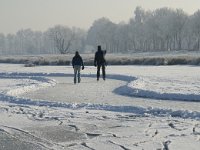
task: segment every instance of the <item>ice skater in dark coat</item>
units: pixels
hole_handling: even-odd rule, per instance
[[[97,81],[99,81],[100,73],[100,69],[102,68],[103,81],[104,80],[106,79],[105,65],[106,67],[106,61],[104,57],[106,53],[106,51],[102,51],[101,47],[99,44],[97,52],[95,53],[94,66],[97,67]]]
[[[81,68],[82,66],[82,71],[84,69],[84,65],[81,55],[80,57],[78,50],[77,52],[76,50],[75,55],[72,60],[72,65],[74,69],[74,84],[76,84],[77,80],[77,75],[78,77],[78,83],[80,83],[81,79],[80,74]]]

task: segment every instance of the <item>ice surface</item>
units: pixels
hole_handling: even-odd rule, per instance
[[[73,85],[73,71],[71,67],[44,66],[27,68],[19,65],[0,64],[0,71],[0,137],[5,140],[1,140],[0,145],[0,149],[42,149],[198,149],[200,146],[200,108],[199,104],[200,98],[200,78],[199,74],[200,68],[191,66],[164,66],[160,67],[150,66],[107,66],[107,80],[97,82],[95,78],[96,68],[86,66],[82,74],[81,84]]]

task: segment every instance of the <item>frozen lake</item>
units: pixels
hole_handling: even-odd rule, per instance
[[[41,138],[47,142],[41,141],[43,147],[37,145],[38,141],[32,142],[31,147],[41,149],[49,148],[49,143],[53,145],[56,150],[61,148],[66,149],[101,149],[102,147],[112,149],[147,149],[150,147],[153,149],[171,148],[172,149],[198,149],[200,136],[200,103],[200,67],[192,66],[109,66],[106,68],[107,74],[106,82],[101,79],[98,83],[95,77],[96,68],[91,66],[86,66],[82,73],[81,84],[73,85],[73,70],[71,66],[49,66],[25,67],[22,65],[4,64],[0,64],[0,92],[1,113],[6,114],[0,122],[0,129],[6,132],[1,135],[5,136],[7,131],[12,136],[19,130],[28,133],[25,135],[19,133],[18,137],[27,136],[33,140],[33,136]],[[65,140],[59,137],[51,137],[57,133],[61,136],[70,136]],[[58,129],[51,136],[46,133],[53,129]],[[0,149],[3,144],[8,146],[10,142],[0,143]],[[19,118],[26,123],[22,124],[18,121]],[[19,146],[22,141],[15,141]],[[188,141],[194,145],[187,145]],[[63,126],[68,126],[68,128],[63,128]],[[72,133],[72,128],[76,129]],[[27,144],[31,141],[28,139]],[[53,142],[57,141],[58,145]],[[22,147],[27,145],[21,144]],[[5,117],[10,115],[13,117]],[[66,134],[62,134],[65,130]]]

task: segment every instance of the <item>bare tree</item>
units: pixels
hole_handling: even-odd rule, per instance
[[[5,44],[5,35],[2,33],[0,33],[0,53],[3,54],[5,50],[6,47],[5,46],[6,42]]]
[[[53,38],[54,39],[56,48],[58,49],[61,54],[65,54],[69,52],[71,46],[73,41],[75,38],[75,32],[69,28],[67,27],[59,26],[55,26],[55,27],[50,29],[51,33],[51,35]]]
[[[193,32],[195,36],[195,42],[196,42],[194,46],[194,49],[200,50],[200,10],[197,11],[197,13],[196,11],[192,17],[192,26]]]

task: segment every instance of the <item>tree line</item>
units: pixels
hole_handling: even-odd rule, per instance
[[[128,23],[121,22],[117,24],[106,18],[102,18],[95,20],[90,28],[86,31],[79,28],[70,28],[66,26],[58,25],[48,29],[44,32],[40,31],[33,31],[30,29],[22,29],[16,32],[16,34],[6,34],[0,33],[0,53],[4,54],[64,54],[73,52],[76,50],[83,52],[95,50],[97,45],[102,45],[102,47],[111,53],[143,52],[159,51],[190,50],[200,50],[200,9],[190,16],[181,9],[162,8],[151,11],[147,11],[140,7],[136,7],[133,16]]]

